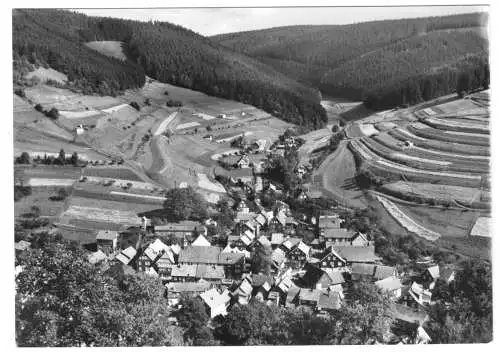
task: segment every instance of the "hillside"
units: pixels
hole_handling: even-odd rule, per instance
[[[15,82],[20,82],[23,74],[38,66],[47,66],[66,74],[75,89],[85,89],[87,93],[114,94],[125,89],[143,86],[145,74],[160,81],[203,92],[215,96],[251,104],[287,121],[310,128],[322,127],[326,120],[326,114],[320,103],[318,91],[289,78],[263,63],[221,46],[208,39],[182,27],[163,22],[142,22],[109,18],[90,17],[66,11],[52,10],[16,10],[13,17],[14,54]],[[118,41],[123,42],[130,60],[124,61],[109,57],[91,49],[85,43],[97,41]]]
[[[475,13],[462,15],[370,22],[346,25],[314,26],[294,26],[220,35],[211,38],[227,47],[254,57],[282,72],[308,85],[319,88],[325,94],[358,100],[371,96],[370,106],[376,108],[392,107],[404,103],[412,103],[446,94],[455,90],[458,77],[462,73],[473,76],[476,68],[483,73],[487,69],[488,41],[484,37],[483,29],[488,19],[485,13]],[[430,78],[433,87],[424,98],[412,87],[404,98],[399,97],[392,102],[390,96],[395,94],[390,88],[396,86],[398,90],[405,89],[408,84],[419,86],[418,90],[422,91],[425,85],[425,78]],[[481,83],[473,82],[470,88],[475,88]]]

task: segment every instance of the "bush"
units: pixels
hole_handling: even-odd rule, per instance
[[[58,109],[54,108],[53,108],[49,111],[45,111],[45,115],[50,118],[56,120],[54,119],[58,119],[59,115],[59,113]]]
[[[32,194],[32,190],[30,186],[14,186],[14,200],[17,201],[18,201],[24,197],[28,196]]]
[[[36,110],[43,113],[44,111],[43,106],[40,104],[36,104],[35,106],[35,110]]]
[[[18,88],[20,89],[15,89],[14,93],[20,97],[23,98],[26,96],[25,93],[24,89]]]
[[[142,110],[141,109],[138,103],[134,101],[132,103],[131,101],[129,105],[136,109],[138,111]]]
[[[169,107],[179,107],[183,106],[182,102],[181,101],[169,99],[166,103],[166,106]]]

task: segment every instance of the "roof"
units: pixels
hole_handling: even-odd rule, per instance
[[[253,289],[253,288],[249,280],[244,279],[237,288],[234,293],[237,294],[245,295],[249,295],[252,293]]]
[[[267,237],[262,235],[263,236],[260,236],[257,240],[262,246],[267,247],[271,247],[271,243],[268,239]]]
[[[440,266],[437,265],[427,268],[427,270],[433,279],[438,279],[440,276],[439,267]]]
[[[431,338],[430,337],[422,326],[419,326],[417,329],[417,338],[418,342],[430,342],[431,340]]]
[[[196,277],[198,278],[213,279],[221,279],[225,278],[224,271],[224,269],[222,265],[212,265],[198,264],[196,270]]]
[[[137,251],[131,246],[130,246],[120,252],[115,258],[121,262],[126,265],[134,258],[137,253]]]
[[[192,263],[213,264],[217,264],[219,255],[221,253],[221,249],[218,247],[208,247],[190,246],[181,250],[179,254],[178,263]]]
[[[333,255],[343,262],[344,262],[345,264],[346,260],[334,247],[329,247],[328,246],[327,251],[326,255],[320,260],[323,260],[328,257],[328,256],[332,254]]]
[[[191,246],[211,246],[211,244],[203,234],[200,234],[191,244]]]
[[[396,270],[394,267],[382,265],[377,265],[375,269],[374,278],[377,280],[385,279],[385,278],[396,275],[395,274],[395,270]]]
[[[440,277],[441,279],[446,281],[450,280],[451,276],[455,273],[455,270],[453,268],[449,267],[443,267],[441,268],[440,269]]]
[[[240,238],[241,242],[247,246],[249,246],[252,242],[252,240],[246,235],[242,235]]]
[[[27,249],[30,248],[31,244],[31,243],[27,241],[22,240],[16,243],[15,244],[15,249],[18,250],[22,251]]]
[[[235,264],[245,257],[244,253],[236,252],[221,252],[218,258],[218,264],[224,265]]]
[[[373,276],[376,266],[375,264],[363,263],[353,263],[351,267],[351,274],[364,275],[369,276]]]
[[[301,242],[301,239],[296,237],[289,237],[291,238],[287,238],[282,244],[284,246],[288,249],[290,250],[292,248],[300,242]]]
[[[273,251],[272,256],[272,260],[279,266],[285,261],[286,257],[286,256],[285,252],[281,249],[279,248],[277,248]]]
[[[198,222],[192,221],[183,221],[176,223],[171,223],[163,225],[159,225],[155,226],[155,231],[158,232],[205,232],[206,229],[204,225]]]
[[[325,309],[335,310],[336,309],[340,309],[341,303],[341,298],[339,293],[337,292],[330,292],[328,293],[321,293],[319,299],[318,304],[318,308]]]
[[[284,234],[282,233],[272,233],[271,236],[271,244],[279,245],[279,244],[283,243],[284,239]]]
[[[326,228],[320,233],[327,239],[352,239],[356,234],[356,232],[352,231],[342,228]]]
[[[229,177],[238,178],[249,177],[253,177],[253,173],[252,169],[248,168],[242,168],[240,169],[234,169],[227,172],[227,176]]]
[[[277,284],[278,288],[282,290],[284,292],[288,292],[291,286],[292,288],[293,283],[290,277],[288,276],[285,277],[281,279],[281,281]]]
[[[263,215],[262,214],[258,214],[255,218],[254,220],[260,224],[262,226],[267,222],[267,218]]]
[[[299,296],[299,300],[318,302],[321,294],[322,292],[321,290],[313,289],[300,289]]]
[[[197,265],[193,264],[177,264],[179,265],[172,266],[172,269],[171,276],[184,277],[196,277],[197,267]]]
[[[379,258],[375,254],[375,246],[343,246],[341,247],[333,247],[347,262],[374,262]]]
[[[375,282],[375,285],[384,291],[393,291],[398,289],[402,287],[403,286],[399,278],[393,277],[392,276]]]
[[[205,303],[212,309],[220,306],[221,305],[225,305],[228,301],[229,296],[226,294],[221,294],[214,288],[211,289],[200,294],[200,296]]]
[[[168,291],[171,292],[177,293],[188,292],[203,292],[209,289],[209,288],[211,284],[210,283],[206,281],[201,280],[197,282],[170,282],[170,283],[166,285]]]
[[[289,303],[293,301],[296,298],[300,291],[300,290],[301,289],[294,285],[293,285],[289,287],[287,293],[286,302]]]
[[[171,251],[175,254],[178,255],[180,253],[181,249],[181,247],[177,244],[172,244],[170,247]]]
[[[118,238],[118,233],[117,231],[105,230],[100,230],[97,235],[96,238],[96,240],[113,240]]]
[[[308,255],[311,248],[303,242],[301,240],[296,247],[299,250],[305,254]]]
[[[253,212],[237,212],[235,219],[235,221],[241,222],[253,220],[252,219],[257,215]]]
[[[273,278],[271,276],[262,274],[252,274],[251,278],[253,287],[259,287],[263,285],[267,282],[272,285],[274,282]]]
[[[91,264],[95,264],[107,258],[106,254],[104,253],[100,250],[97,251],[88,255],[88,260]]]
[[[149,244],[147,248],[144,250],[144,254],[146,254],[151,261],[153,261],[158,258],[159,255],[163,252],[168,253],[166,252],[170,252],[170,250],[168,246],[164,244],[161,240],[157,239],[153,242],[153,243]],[[173,261],[173,257],[168,256],[169,260]]]
[[[328,268],[327,269],[323,269],[323,270],[328,276],[330,280],[332,285],[342,284],[345,283],[344,277],[340,271]]]

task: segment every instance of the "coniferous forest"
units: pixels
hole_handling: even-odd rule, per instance
[[[326,121],[326,113],[320,104],[320,95],[317,90],[306,86],[276,71],[272,68],[256,60],[235,52],[187,29],[164,22],[142,22],[109,18],[90,17],[72,12],[56,10],[16,10],[13,17],[13,46],[15,71],[28,65],[47,66],[67,74],[72,84],[87,93],[108,94],[144,85],[145,74],[161,81],[204,92],[208,94],[253,105],[287,121],[309,128],[322,127]],[[129,58],[126,62],[104,56],[84,46],[87,41],[114,40],[123,42]]]
[[[369,108],[382,109],[421,102],[456,91],[459,77],[467,76],[469,90],[489,86],[488,42],[484,35],[488,14],[474,13],[461,15],[371,22],[346,25],[281,27],[255,31],[219,35],[211,38],[232,49],[254,57],[282,72],[308,85],[316,87],[324,94],[364,102]]]

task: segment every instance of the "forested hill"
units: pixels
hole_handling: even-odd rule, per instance
[[[488,42],[482,33],[489,17],[484,12],[461,15],[371,22],[346,25],[314,26],[292,26],[214,36],[212,39],[227,47],[251,56],[300,81],[321,89],[322,93],[358,100],[364,99],[373,108],[384,108],[406,103],[412,103],[455,91],[458,78],[461,74],[469,75],[471,88],[483,80],[487,72]]]
[[[68,75],[74,87],[87,93],[112,94],[124,89],[143,86],[145,74],[164,82],[204,92],[208,94],[253,105],[287,121],[311,128],[322,127],[326,121],[326,113],[320,104],[320,95],[317,90],[304,85],[259,61],[233,51],[187,29],[164,22],[142,22],[112,18],[92,17],[67,11],[45,10],[14,10],[13,15],[13,48],[15,79],[28,67],[35,65],[49,66]],[[129,58],[126,62],[105,56],[85,46],[86,41],[114,40],[123,42]]]

